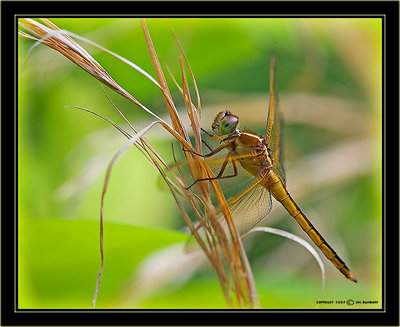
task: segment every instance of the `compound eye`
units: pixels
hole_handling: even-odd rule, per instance
[[[228,115],[222,118],[219,124],[219,134],[222,135],[227,135],[231,133],[235,130],[237,126],[239,121],[237,116],[230,114],[228,114]]]
[[[212,124],[212,129],[215,134],[219,135],[220,132],[219,131],[220,121],[221,123],[222,118],[226,116],[226,112],[219,112],[216,116]]]

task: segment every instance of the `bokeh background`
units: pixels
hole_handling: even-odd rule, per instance
[[[180,82],[179,50],[170,31],[170,25],[181,41],[193,70],[201,96],[204,128],[208,130],[215,113],[229,109],[241,118],[241,127],[264,134],[268,99],[269,58],[273,52],[277,57],[279,105],[284,121],[283,146],[287,188],[303,211],[358,278],[358,285],[348,281],[323,257],[326,271],[326,286],[321,290],[321,274],[317,263],[303,247],[292,241],[272,234],[255,233],[244,242],[254,274],[262,308],[297,309],[369,309],[382,307],[382,139],[382,21],[374,18],[331,18],[327,19],[285,18],[184,18],[180,19],[148,19],[147,24],[156,49]],[[90,114],[63,106],[74,105],[93,110],[125,125],[106,98],[98,82],[58,53],[44,46],[37,47],[30,53],[33,41],[18,39],[18,307],[25,309],[90,308],[100,262],[99,247],[99,222],[100,199],[106,168],[112,157],[127,140],[105,122]],[[225,308],[224,299],[214,272],[204,260],[184,255],[178,245],[187,239],[183,221],[171,195],[161,187],[157,173],[135,148],[120,157],[113,169],[105,203],[105,265],[96,308]],[[138,19],[58,18],[50,20],[62,28],[83,36],[127,58],[151,74],[155,75]],[[161,93],[150,81],[126,65],[90,46],[80,42],[101,64],[119,84],[159,116],[167,117]],[[118,95],[108,91],[110,98],[139,130],[153,120],[149,115]],[[302,230],[276,202],[273,211],[261,224],[289,231],[308,240]],[[160,126],[146,135],[156,149],[171,163],[171,138]],[[171,80],[167,78],[177,105],[184,111],[183,102]],[[318,299],[334,303],[317,305]],[[356,301],[354,305],[345,304],[348,299]]]

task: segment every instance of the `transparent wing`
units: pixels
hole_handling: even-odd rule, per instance
[[[234,158],[237,170],[237,175],[233,176],[234,170],[232,160],[227,165],[222,176],[228,176],[218,180],[226,198],[231,215],[239,234],[242,235],[248,231],[261,221],[264,217],[268,215],[272,207],[271,194],[263,185],[269,173],[260,166],[260,173],[255,177],[249,174],[240,164],[237,160],[240,156],[240,152]],[[219,173],[222,165],[226,158],[226,155],[216,155],[210,158],[204,158],[215,175]],[[186,171],[187,162],[180,161],[174,164],[174,168],[178,168],[183,174],[188,185],[192,184],[192,179]],[[217,207],[217,213],[220,217],[222,226],[226,228],[226,223]]]
[[[231,215],[239,234],[242,235],[249,231],[270,213],[272,206],[271,196],[269,191],[263,186],[263,182],[268,176],[268,172],[262,171],[258,176],[252,179],[250,183],[234,196],[231,197],[227,200]],[[226,226],[226,223],[223,219],[223,225]]]
[[[274,172],[280,177],[283,182],[285,182],[284,175],[284,171],[281,161],[280,131],[281,133],[281,119],[278,108],[278,99],[276,87],[277,83],[276,66],[276,56],[272,54],[270,62],[269,100],[269,106],[267,118],[266,139],[269,146],[273,153],[272,155],[275,163],[273,167]]]
[[[266,134],[265,138],[268,143],[270,144],[272,135],[274,131],[275,125],[274,127],[275,121],[275,116],[277,116],[275,112],[276,107],[275,104],[275,90],[276,76],[275,71],[276,59],[275,55],[272,55],[270,61],[270,68],[269,91],[269,104],[267,116]]]

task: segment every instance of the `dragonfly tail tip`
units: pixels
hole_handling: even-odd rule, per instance
[[[357,278],[353,277],[355,276],[350,273],[348,277],[350,280],[356,283],[358,283],[358,282]]]

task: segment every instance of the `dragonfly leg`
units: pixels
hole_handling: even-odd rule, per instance
[[[202,131],[211,138],[213,139],[221,142],[224,139],[222,138],[217,136],[210,133],[205,130],[206,129],[201,128]]]
[[[218,148],[214,149],[211,148],[211,147],[206,141],[202,140],[202,143],[204,143],[210,151],[211,152],[206,155],[204,155],[194,151],[183,148],[181,149],[185,152],[190,152],[199,156],[204,157],[211,156],[216,153],[227,147],[227,144],[219,146]],[[211,134],[202,128],[200,129],[205,133],[211,138],[220,142],[222,142],[224,139],[217,136]],[[229,144],[231,143],[230,141]]]
[[[234,142],[234,139],[233,141],[221,144],[221,145],[213,150],[209,153],[204,155],[204,154],[199,153],[195,151],[190,150],[182,148],[183,151],[185,152],[189,152],[201,157],[210,157],[214,155],[224,149],[231,146]]]
[[[202,143],[207,146],[207,147],[210,151],[214,151],[213,150],[211,147],[206,141],[202,140]]]
[[[189,186],[185,189],[189,189],[198,182],[201,181],[205,181],[229,178],[234,177],[236,177],[238,174],[237,168],[235,160],[231,160],[234,171],[233,174],[229,175],[222,176],[230,159],[230,154],[227,154],[225,158],[224,162],[218,174],[214,177],[212,177],[197,179]]]

